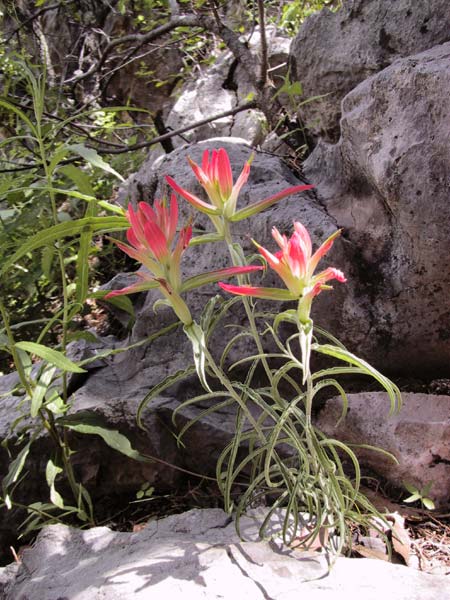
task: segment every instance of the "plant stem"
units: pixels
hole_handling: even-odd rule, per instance
[[[251,332],[253,337],[265,371],[269,382],[272,383],[272,373],[266,358],[252,309],[249,298],[246,296],[242,296],[242,301],[245,309]],[[224,235],[227,246],[233,265],[234,266],[243,266],[236,253],[233,247],[233,242],[230,229],[229,222],[225,220],[224,229]],[[239,274],[237,277],[240,285],[245,284],[245,276]]]

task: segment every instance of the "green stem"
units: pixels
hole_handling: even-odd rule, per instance
[[[242,296],[243,305],[245,309],[251,332],[255,342],[258,352],[261,357],[261,361],[269,382],[272,383],[272,373],[269,365],[267,361],[254,316],[254,314],[248,297]],[[233,265],[234,266],[243,266],[237,258],[233,246],[233,242],[230,229],[229,222],[226,221],[224,227],[224,235],[227,246]],[[237,275],[239,285],[245,284],[245,276]]]
[[[2,300],[0,298],[0,310],[4,324],[7,337],[8,337],[9,347],[19,378],[21,384],[30,398],[31,399],[33,392],[31,387],[27,379],[26,375],[24,371],[23,366],[16,349],[14,337],[10,326],[8,314]]]
[[[68,480],[76,501],[78,501],[79,493],[79,487],[75,479],[72,466],[69,459],[70,450],[65,440],[60,438],[52,413],[48,412],[47,417],[42,409],[39,409],[38,415],[45,429],[53,440],[58,452],[60,453]],[[0,300],[0,310],[8,339],[10,349],[19,378],[21,384],[25,390],[27,396],[31,399],[33,395],[33,390],[25,374],[22,363],[16,349],[14,337],[12,333],[7,312],[1,299]]]
[[[53,179],[48,160],[45,145],[43,140],[40,120],[36,126],[38,146],[48,188],[54,225],[58,225],[58,217],[55,193],[53,190]],[[63,302],[62,329],[61,346],[63,352],[65,351],[67,344],[69,305],[66,276],[63,252],[57,243],[56,250],[61,278]],[[62,396],[64,401],[67,402],[67,373],[62,373]]]
[[[266,439],[258,424],[250,412],[245,402],[242,398],[240,394],[237,393],[230,381],[217,364],[215,360],[207,348],[204,346],[204,354],[209,366],[213,372],[217,379],[230,395],[231,398],[236,401],[246,416],[263,443],[265,443]]]

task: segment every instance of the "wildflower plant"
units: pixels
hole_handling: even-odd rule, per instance
[[[283,508],[283,542],[309,548],[319,542],[337,555],[346,547],[351,547],[351,524],[377,528],[381,515],[360,491],[361,475],[358,460],[353,448],[337,440],[328,438],[311,422],[314,399],[324,388],[334,389],[343,399],[342,419],[347,411],[348,399],[343,387],[336,378],[340,375],[367,375],[373,377],[387,393],[392,413],[400,409],[401,397],[397,386],[367,363],[350,352],[333,336],[313,323],[311,316],[313,300],[321,292],[331,290],[330,280],[346,283],[345,275],[337,268],[329,267],[317,273],[320,261],[330,250],[340,231],[336,231],[314,252],[308,230],[296,220],[290,238],[273,228],[272,235],[279,249],[274,252],[254,242],[266,265],[275,271],[284,287],[261,287],[252,284],[248,275],[262,267],[248,265],[242,249],[232,238],[232,223],[250,217],[288,196],[309,189],[309,185],[296,186],[242,208],[238,206],[238,194],[249,177],[250,159],[234,184],[227,151],[220,149],[204,153],[201,166],[188,160],[209,201],[205,201],[182,187],[171,177],[165,178],[170,187],[199,211],[208,215],[215,229],[214,234],[192,241],[190,225],[182,228],[175,243],[178,212],[176,197],[172,195],[169,209],[164,202],[155,202],[153,208],[141,202],[136,213],[130,206],[126,214],[131,226],[127,235],[130,245],[115,242],[128,254],[142,263],[146,270],[135,284],[108,295],[127,294],[156,286],[184,325],[184,331],[192,342],[196,370],[205,393],[180,403],[173,418],[185,406],[210,400],[211,404],[179,432],[180,438],[203,416],[230,406],[236,406],[236,427],[233,437],[218,459],[216,475],[228,511],[236,510],[238,532],[241,515],[256,505],[265,505],[267,513],[259,532],[266,535],[272,514]],[[180,261],[189,244],[203,242],[226,243],[232,264],[229,268],[198,275],[182,281]],[[243,302],[248,322],[226,345],[219,362],[212,356],[207,343],[214,327],[237,300]],[[210,298],[198,325],[193,318],[181,294],[198,286],[215,282],[232,298],[226,301]],[[226,368],[227,358],[235,344],[244,337],[253,339],[257,351]],[[139,407],[138,419],[153,397],[193,371],[188,368],[168,377],[149,392]],[[293,304],[294,308],[268,313],[258,313],[254,298]],[[334,358],[333,366],[312,372],[310,364],[312,352]],[[237,375],[239,365],[248,367],[243,381]],[[349,462],[354,470],[351,478],[344,470],[344,462]],[[282,323],[292,330],[287,337],[279,333]],[[267,352],[263,341],[270,341],[275,351]],[[221,280],[237,276],[237,284]]]

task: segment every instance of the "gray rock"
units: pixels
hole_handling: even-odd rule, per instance
[[[174,130],[223,112],[229,111],[246,102],[249,97],[255,94],[256,90],[249,81],[248,75],[241,65],[237,63],[230,51],[218,55],[214,63],[203,71],[194,75],[179,91],[178,98],[167,117],[167,125]],[[264,140],[267,129],[266,119],[261,111],[252,109],[231,116],[227,116],[184,133],[182,138],[178,137],[173,138],[174,144],[180,147],[185,141],[194,142],[222,136],[239,136],[255,146]],[[275,69],[273,77],[275,84],[280,83],[285,73],[290,40],[283,36],[274,27],[269,26],[267,30],[268,56],[270,68]],[[257,55],[260,47],[260,34],[257,27],[245,40],[255,57],[255,69],[259,68]]]
[[[337,145],[320,143],[304,165],[305,175],[316,185],[318,196],[328,212],[344,229],[347,241],[356,250],[359,288],[371,298],[366,307],[368,318],[367,335],[361,346],[351,348],[390,372],[446,377],[450,360],[450,313],[448,309],[450,290],[450,263],[442,257],[450,242],[450,206],[448,199],[450,184],[450,42],[414,56],[400,60],[355,88],[343,101],[342,136]]]
[[[363,597],[367,600],[377,600],[383,596],[400,600],[443,600],[447,598],[447,581],[444,576],[423,574],[405,567],[374,560],[339,558],[330,573],[325,555],[282,549],[274,542],[241,541],[237,536],[230,518],[220,510],[194,510],[150,523],[138,533],[115,533],[104,527],[81,531],[60,525],[46,527],[40,534],[33,548],[24,552],[22,563],[17,572],[0,570],[0,580],[3,584],[5,600],[53,600],[57,598],[71,600],[155,599],[218,598],[229,600],[246,597],[253,599],[293,600],[305,596],[312,600],[330,600],[343,595],[352,600]]]
[[[450,502],[450,396],[407,393],[403,394],[403,407],[399,415],[389,416],[389,402],[386,394],[379,392],[367,392],[358,394],[349,394],[349,411],[346,418],[340,424],[336,425],[341,413],[342,403],[338,398],[329,399],[317,419],[316,425],[328,435],[352,444],[368,444],[379,447],[393,454],[399,460],[397,465],[384,454],[362,449],[356,449],[361,462],[398,487],[404,482],[414,484],[420,491],[429,481],[433,484],[428,495],[440,506],[448,506]]]
[[[302,82],[305,98],[326,94],[326,98],[303,105],[298,112],[300,118],[310,131],[326,140],[337,141],[339,134],[340,103],[344,96],[361,82],[391,64],[396,59],[420,52],[450,40],[450,29],[449,6],[447,0],[429,0],[425,2],[410,0],[346,0],[342,8],[334,13],[325,8],[305,20],[293,42],[290,50],[291,78]]]

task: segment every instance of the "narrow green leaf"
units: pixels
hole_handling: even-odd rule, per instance
[[[56,491],[55,486],[55,480],[58,475],[63,471],[63,469],[54,464],[51,459],[47,462],[46,471],[46,477],[47,483],[50,489],[50,499],[53,504],[62,509],[64,508],[64,502],[62,496]]]
[[[302,185],[300,186],[295,186],[282,191],[266,199],[253,203],[238,211],[235,214],[231,216],[230,221],[234,222],[238,222],[252,216],[257,214],[290,195],[302,192],[313,188],[313,185]]]
[[[390,414],[394,414],[400,410],[402,403],[401,394],[399,388],[391,381],[368,363],[354,355],[344,348],[326,344],[322,345],[318,344],[313,344],[312,349],[319,353],[334,357],[345,362],[358,367],[368,375],[372,376],[387,392],[391,402]]]
[[[44,397],[52,380],[56,367],[52,366],[47,366],[43,371],[37,383],[32,395],[30,411],[31,417],[35,418],[38,414],[43,402]]]
[[[433,501],[429,498],[427,497],[423,497],[422,500],[423,505],[429,510],[433,510],[435,509],[435,505]]]
[[[31,377],[32,366],[32,362],[30,357],[28,353],[18,348],[18,358],[21,364],[23,370],[27,378]]]
[[[91,423],[84,420],[79,422],[67,419],[59,422],[69,429],[84,434],[100,436],[108,446],[128,457],[140,461],[145,461],[146,459],[137,451],[133,449],[128,438],[116,430],[107,429],[106,427],[96,424],[93,418]]]
[[[193,322],[191,325],[182,327],[184,331],[191,342],[193,351],[194,360],[198,377],[204,389],[210,392],[212,391],[207,382],[205,372],[205,361],[206,363],[205,352],[206,348],[205,343],[205,335],[202,329],[197,323]]]
[[[127,313],[133,318],[135,317],[135,313],[133,304],[129,297],[125,295],[121,296],[114,296],[107,299],[103,298],[111,291],[109,290],[99,290],[90,294],[89,293],[89,298],[98,299],[103,300],[122,310]],[[154,287],[158,287],[158,283],[156,281]]]
[[[64,371],[71,372],[82,373],[86,371],[81,368],[60,352],[38,343],[22,341],[16,343],[15,346],[21,350],[34,354],[61,369]]]
[[[55,253],[55,247],[50,245],[43,247],[42,253],[41,266],[44,276],[49,280],[51,280],[51,268],[53,260]]]
[[[411,503],[416,501],[420,499],[421,497],[419,493],[414,493],[416,494],[413,494],[407,498],[402,501],[406,503]]]
[[[99,342],[99,339],[93,332],[89,331],[77,331],[75,332],[69,332],[67,336],[67,341],[69,342],[79,340],[84,340],[90,342],[96,343]]]
[[[83,306],[87,296],[89,284],[89,256],[91,247],[92,235],[92,231],[83,231],[80,235],[79,245],[77,257],[76,270],[76,301]]]
[[[186,367],[186,369],[180,370],[173,374],[168,376],[150,390],[142,400],[138,408],[136,419],[137,423],[140,428],[145,429],[142,423],[142,415],[144,410],[151,401],[169,387],[195,373],[196,369],[194,365]]]
[[[202,244],[209,243],[219,242],[224,240],[224,236],[217,233],[208,233],[210,234],[205,234],[194,237],[189,241],[189,246],[194,246]]]
[[[201,286],[213,283],[239,275],[239,273],[235,272],[236,268],[234,267],[225,268],[200,274],[189,278],[184,281],[181,287],[181,292],[186,292]]]
[[[34,438],[25,445],[14,460],[10,463],[9,467],[8,472],[2,481],[2,487],[5,493],[12,484],[16,483],[23,469],[25,462],[30,450],[31,444]]]
[[[86,147],[82,144],[75,144],[68,147],[71,151],[79,155],[83,158],[93,166],[101,169],[114,175],[121,181],[125,181],[123,177],[116,171],[99,155],[95,149]]]
[[[299,326],[299,322],[297,310],[293,309],[289,309],[280,313],[275,316],[273,323],[273,329],[275,333],[278,333],[279,326],[284,322],[287,322]]]
[[[67,146],[63,145],[56,150],[51,158],[49,165],[49,170],[52,175],[53,173],[60,162],[66,157],[69,152],[69,150]]]
[[[39,248],[50,244],[67,236],[75,236],[80,234],[83,230],[96,232],[103,231],[108,232],[124,230],[128,228],[129,224],[126,218],[117,216],[110,216],[106,217],[97,217],[85,218],[68,222],[61,223],[48,228],[32,236],[28,241],[22,242],[17,251],[3,262],[0,273],[4,273],[10,269],[17,261],[27,254]]]
[[[87,196],[94,197],[95,195],[89,176],[80,168],[72,164],[67,164],[59,167],[58,172],[62,173],[73,182],[79,191]]]
[[[22,110],[13,104],[6,100],[0,97],[0,105],[9,110],[15,113],[20,119],[24,121],[32,132],[35,140],[38,137],[35,125],[33,123]]]
[[[402,483],[405,488],[410,494],[414,494],[418,491],[416,487],[411,484],[407,482],[402,482]]]

